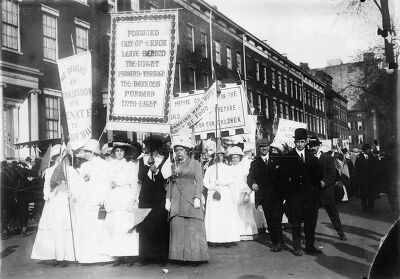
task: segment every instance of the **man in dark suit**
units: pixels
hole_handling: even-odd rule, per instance
[[[374,207],[374,199],[379,198],[379,191],[377,183],[378,172],[377,169],[377,161],[372,154],[371,148],[371,144],[365,143],[362,148],[362,151],[357,158],[355,162],[355,169],[356,181],[358,188],[359,197],[361,198],[361,205],[365,213],[367,210],[372,211]]]
[[[260,154],[251,162],[247,183],[250,188],[255,191],[255,200],[256,206],[261,205],[263,209],[271,237],[272,244],[271,251],[278,252],[282,250],[283,239],[282,236],[282,227],[283,203],[283,191],[280,179],[280,150],[270,146],[270,141],[264,138],[257,141],[257,146]]]
[[[319,199],[320,205],[324,207],[331,221],[341,240],[345,241],[346,239],[345,235],[343,231],[339,214],[335,206],[334,187],[335,182],[337,181],[337,177],[335,165],[333,157],[325,153],[321,152],[320,147],[321,143],[317,137],[311,137],[308,145],[311,151],[318,159],[322,175],[320,182]]]
[[[293,227],[292,231],[294,255],[298,256],[302,256],[301,245],[301,224],[304,220],[304,229],[306,244],[305,252],[308,254],[319,254],[322,252],[314,247],[315,239],[315,231],[318,215],[318,191],[321,177],[320,173],[319,164],[317,158],[306,149],[307,139],[307,129],[299,128],[295,130],[295,148],[286,154],[283,168],[285,180],[284,180],[287,185],[286,198],[288,206],[289,219]]]

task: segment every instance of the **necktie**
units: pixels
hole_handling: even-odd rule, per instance
[[[301,155],[301,159],[304,164],[305,160],[303,154],[304,153],[299,154]]]

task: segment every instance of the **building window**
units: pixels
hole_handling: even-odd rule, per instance
[[[56,60],[58,59],[58,55],[57,48],[58,50],[57,41],[57,17],[46,14],[43,14],[43,57],[52,60]]]
[[[294,106],[291,106],[291,120],[296,120],[295,117],[295,110]]]
[[[358,144],[360,144],[364,143],[364,135],[358,135]]]
[[[191,68],[189,68],[189,90],[196,90],[196,73],[195,69]]]
[[[294,91],[294,98],[297,99],[298,99],[298,92],[297,88],[298,90],[297,86],[297,82],[295,81],[293,86],[292,91]]]
[[[260,81],[260,67],[259,62],[256,62],[256,80],[259,81]]]
[[[267,119],[270,118],[269,107],[269,98],[265,98],[266,103],[265,106],[265,114]]]
[[[189,25],[188,24],[186,29],[187,33],[186,35],[187,39],[187,49],[192,52],[194,52],[194,30],[193,26]]]
[[[364,130],[363,129],[363,121],[357,121],[357,129],[360,131]]]
[[[182,92],[181,81],[181,67],[180,63],[176,63],[176,67],[175,71],[176,71],[175,75],[174,86],[174,91],[175,93]]]
[[[275,75],[275,69],[273,68],[271,68],[271,84],[272,88],[276,89],[275,88],[276,86]]]
[[[232,69],[232,53],[231,48],[227,46],[226,50],[227,52],[227,67],[228,69]]]
[[[257,105],[258,113],[261,114],[262,114],[262,106],[261,101],[262,103],[261,94],[259,93],[257,93]]]
[[[216,41],[215,42],[215,51],[216,63],[220,64],[221,66],[221,47],[220,42]]]
[[[46,121],[46,137],[47,139],[51,139],[58,138],[59,136],[59,105],[58,98],[46,96],[45,99]]]
[[[363,114],[359,113],[355,116],[360,117],[362,117],[362,115]]]
[[[281,93],[282,91],[282,76],[280,72],[278,70],[278,89]]]
[[[285,107],[285,119],[290,119],[289,111],[290,109],[288,104],[287,104],[283,107]]]
[[[291,78],[289,82],[290,90],[289,88],[291,98],[294,98],[293,82],[293,81]]]
[[[19,5],[17,1],[7,0],[2,0],[2,46],[15,50],[19,50]]]
[[[265,66],[263,66],[263,83],[266,84],[267,84],[268,79],[267,78],[267,67]]]
[[[351,130],[352,130],[352,122],[348,122],[348,129]]]
[[[202,57],[207,58],[208,58],[208,47],[207,40],[208,42],[207,35],[205,33],[201,33],[200,36],[201,52]]]
[[[254,109],[253,104],[253,94],[252,90],[248,90],[248,101],[250,105],[250,107],[253,107]]]
[[[284,88],[284,92],[287,96],[288,92],[287,83],[287,78],[288,77],[284,76],[283,83]]]
[[[208,88],[209,86],[209,78],[208,74],[204,73],[202,75],[202,85],[204,88]]]
[[[240,72],[241,74],[242,72],[242,67],[241,54],[238,52],[236,52],[236,58],[237,68]]]
[[[351,144],[353,144],[352,136],[350,135],[348,137],[350,145]]]
[[[302,88],[299,84],[298,86],[298,91],[299,99],[302,103],[303,99],[303,95]]]
[[[283,103],[281,103],[279,104],[280,112],[280,118],[284,118],[284,108]]]
[[[88,29],[80,27],[81,26],[76,26],[76,53],[80,53],[88,51],[89,47],[88,44]]]

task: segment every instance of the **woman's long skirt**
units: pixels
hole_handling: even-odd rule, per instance
[[[163,201],[155,201],[151,202],[145,201],[139,201],[139,208],[152,208],[149,214],[144,220],[143,222],[139,224],[137,230],[139,233],[139,255],[143,260],[164,261],[168,259],[169,243],[169,236],[168,213],[165,209],[165,200]]]
[[[188,261],[208,261],[209,257],[206,236],[204,221],[199,219],[183,217],[179,216],[174,216],[170,221],[170,244],[169,257],[171,260]]]

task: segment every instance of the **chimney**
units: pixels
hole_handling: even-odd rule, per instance
[[[310,72],[310,67],[309,69],[308,63],[300,62],[300,68],[305,71],[308,72]]]

